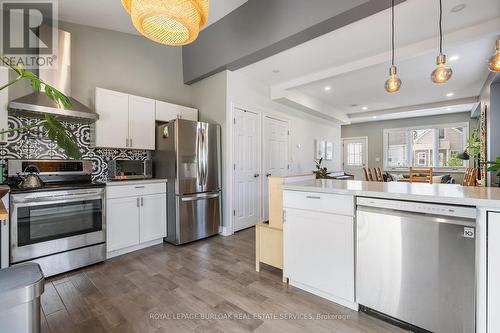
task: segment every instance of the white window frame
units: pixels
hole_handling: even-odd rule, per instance
[[[417,152],[417,165],[415,165],[421,167],[426,166],[427,166],[427,152],[425,152],[419,151],[421,152]],[[422,158],[424,161],[424,163],[423,164],[419,162]],[[423,155],[423,159],[422,157]]]
[[[434,137],[433,158],[432,160],[439,163],[439,128],[463,127],[464,131],[463,150],[465,150],[469,136],[469,122],[462,122],[460,123],[452,123],[438,124],[423,126],[406,127],[398,128],[388,128],[383,130],[383,167],[384,171],[407,171],[410,166],[418,167],[413,160],[413,152],[412,141],[410,135],[411,130],[429,129],[434,129]],[[388,149],[388,134],[395,131],[406,131],[407,160],[409,165],[405,167],[387,167]],[[437,172],[461,172],[465,170],[466,166],[458,167],[439,167],[433,166],[433,170]]]

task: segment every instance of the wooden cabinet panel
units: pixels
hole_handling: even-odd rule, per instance
[[[126,198],[122,198],[107,200],[107,250],[108,252],[117,250],[139,244],[139,234],[140,230],[139,221],[139,216],[138,197],[130,197]]]
[[[129,96],[129,144],[132,149],[136,149],[155,150],[155,101],[151,99],[130,95]]]
[[[118,92],[100,88],[96,88],[96,99],[95,101],[96,111],[99,115],[99,120],[93,125],[95,130],[94,144],[96,147],[119,148],[128,148],[128,130],[129,118],[128,114],[129,106],[129,95]]]
[[[166,194],[158,194],[154,195],[150,195],[141,197],[140,230],[140,242],[146,242],[164,237],[166,237]]]

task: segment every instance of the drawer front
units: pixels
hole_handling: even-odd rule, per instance
[[[354,216],[354,197],[347,195],[330,194],[310,192],[290,191],[284,191],[284,207],[298,209],[315,211],[350,216]]]
[[[153,184],[147,184],[125,185],[122,186],[118,185],[112,186],[108,186],[106,190],[108,200],[109,199],[126,197],[141,196],[146,195],[166,193],[166,183],[155,183]]]

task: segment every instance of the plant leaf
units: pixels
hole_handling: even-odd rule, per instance
[[[49,114],[45,114],[45,119],[42,123],[47,135],[51,141],[54,141],[65,153],[68,157],[76,159],[80,159],[81,155],[76,139],[73,133],[66,129],[63,124],[58,121]]]

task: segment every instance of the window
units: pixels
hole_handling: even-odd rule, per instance
[[[353,166],[361,166],[362,164],[362,153],[363,155],[362,148],[362,143],[348,143],[347,146],[347,161],[348,165]]]
[[[458,154],[465,150],[468,136],[468,123],[460,123],[458,124],[432,125],[428,126],[408,128],[390,129],[385,129],[383,146],[384,150],[384,169],[405,169],[412,166],[417,167],[450,168],[465,168],[465,161],[458,159]]]

